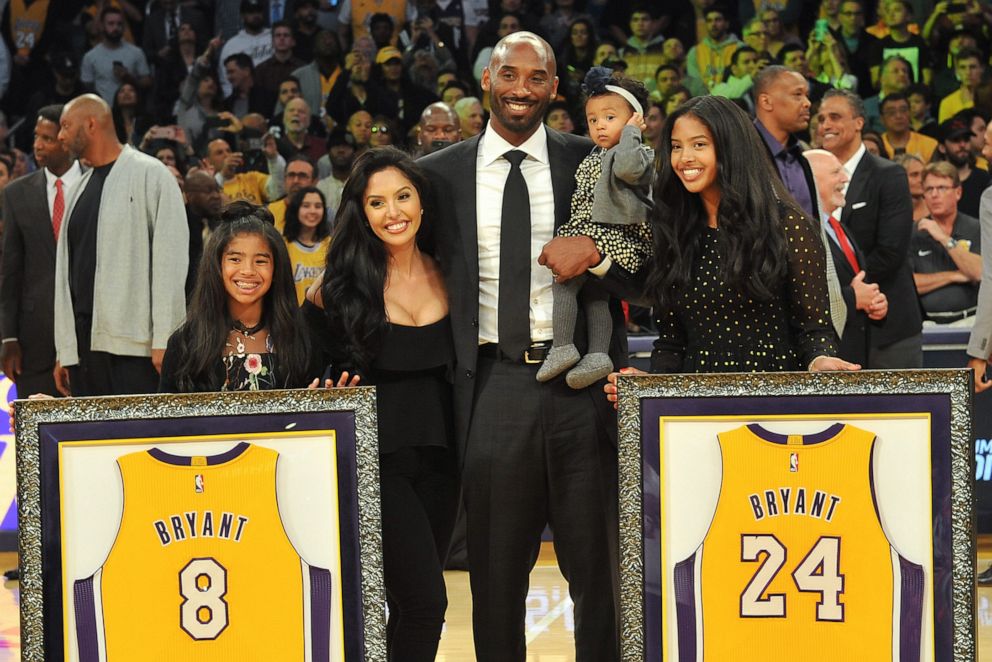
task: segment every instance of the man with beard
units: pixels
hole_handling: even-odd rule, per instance
[[[864,365],[868,362],[869,320],[883,320],[888,311],[888,301],[877,285],[865,282],[865,273],[861,265],[865,260],[864,255],[857,246],[850,231],[842,226],[831,211],[845,207],[844,189],[850,179],[839,160],[827,150],[815,149],[803,153],[811,168],[816,184],[821,210],[818,220],[829,236],[828,247],[828,260],[833,264],[836,275],[845,285],[841,288],[846,313],[845,322],[839,335],[838,356],[845,360]]]
[[[186,281],[185,290],[188,301],[192,292],[203,248],[205,236],[219,222],[223,201],[220,187],[213,176],[201,169],[192,169],[186,177],[184,187],[185,191],[187,222],[189,234],[189,264]]]
[[[101,43],[89,50],[82,59],[81,74],[81,81],[109,103],[113,102],[116,91],[126,77],[130,76],[136,79],[139,86],[145,89],[150,88],[152,81],[147,61],[144,52],[139,48],[123,40],[124,30],[124,16],[121,10],[112,6],[107,6],[100,12],[101,36]]]
[[[335,129],[330,133],[327,144],[328,148],[328,154],[321,158],[317,165],[322,177],[316,186],[325,194],[328,216],[333,218],[340,203],[342,191],[350,173],[355,156],[356,150],[353,136],[341,127]]]
[[[717,7],[711,7],[705,10],[705,19],[707,35],[690,49],[686,57],[687,70],[686,83],[695,94],[704,94],[722,80],[724,71],[730,66],[732,57],[740,43],[736,35],[729,32],[729,23],[723,10]]]
[[[304,98],[294,98],[287,103],[282,115],[282,131],[277,143],[279,151],[287,161],[296,153],[302,153],[314,162],[321,158],[326,152],[326,144],[324,139],[313,135],[309,132],[312,118],[310,109]]]
[[[342,71],[338,61],[341,50],[339,39],[336,33],[326,30],[318,32],[313,41],[313,61],[293,71],[293,77],[298,80],[301,94],[312,110],[318,110],[324,107],[328,94],[335,84]]]
[[[315,0],[297,0],[293,9],[293,35],[295,43],[293,51],[295,57],[304,62],[308,62],[315,56],[316,36],[320,31],[318,20],[319,3]]]
[[[68,191],[83,176],[79,164],[57,139],[62,105],[52,105],[40,108],[34,132],[34,156],[40,170],[9,183],[0,196],[0,208],[4,209],[3,259],[0,266],[0,316],[3,341],[0,358],[4,373],[16,383],[19,397],[25,398],[34,393],[58,394],[53,378],[55,351],[53,336],[55,256],[56,240],[63,220]]]
[[[939,127],[939,140],[938,151],[944,155],[945,159],[957,169],[962,193],[958,206],[961,211],[969,216],[978,217],[981,196],[992,180],[992,176],[988,172],[975,167],[975,158],[971,145],[974,134],[969,123],[962,118],[956,117],[942,123]]]
[[[865,253],[863,268],[868,282],[877,283],[889,299],[887,319],[869,328],[869,353],[866,367],[871,369],[922,368],[922,320],[909,260],[909,244],[913,226],[912,201],[905,171],[901,166],[867,152],[861,138],[865,120],[861,99],[850,91],[832,89],[824,97],[818,113],[818,136],[823,147],[841,161],[850,180],[845,191],[845,206],[837,219],[850,229],[855,241]]]
[[[546,41],[529,32],[516,32],[498,41],[480,82],[491,98],[492,114],[487,131],[420,158],[439,194],[436,233],[447,285],[458,368],[454,379],[455,437],[462,464],[475,649],[479,662],[525,660],[524,618],[529,574],[537,559],[543,528],[554,521],[555,549],[575,607],[576,660],[609,662],[618,658],[616,622],[617,516],[616,417],[602,393],[603,382],[578,391],[567,386],[563,377],[542,384],[534,377],[551,344],[552,283],[592,271],[611,292],[626,296],[635,290],[587,237],[553,238],[555,226],[568,219],[577,166],[593,147],[590,140],[548,129],[541,122],[558,86],[555,55]],[[614,324],[610,355],[616,366],[628,364],[623,312],[618,299],[609,301]],[[584,319],[575,328],[586,329]]]
[[[68,199],[57,245],[54,322],[56,353],[55,382],[60,393],[77,396],[157,392],[158,375],[169,335],[178,327],[185,315],[184,283],[187,276],[189,238],[182,196],[176,181],[160,161],[118,142],[109,105],[97,96],[88,94],[71,101],[63,110],[58,138],[73,156],[92,164]]]
[[[461,140],[460,118],[448,105],[442,102],[436,102],[426,107],[421,114],[417,134],[417,144],[419,155],[429,154]]]
[[[273,47],[270,30],[266,27],[265,4],[264,0],[242,0],[240,6],[241,17],[243,28],[226,42],[222,48],[219,60],[219,76],[225,98],[232,93],[232,85],[228,80],[225,74],[225,63],[230,56],[239,53],[244,53],[251,58],[253,66],[258,66],[273,55]],[[271,109],[266,109],[265,114],[272,113]]]

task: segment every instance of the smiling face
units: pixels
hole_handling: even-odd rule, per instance
[[[388,167],[373,174],[369,179],[363,198],[363,208],[372,232],[386,245],[387,250],[394,251],[411,247],[415,242],[421,223],[423,210],[419,193],[411,181],[398,168]]]
[[[716,181],[718,163],[714,140],[710,129],[695,116],[687,114],[677,118],[672,129],[670,162],[673,169],[687,191],[703,195],[719,194],[719,190]]]
[[[633,113],[628,103],[619,95],[611,93],[592,97],[586,102],[586,115],[590,138],[600,147],[608,149],[619,143],[621,132]]]
[[[494,51],[489,67],[484,70],[481,83],[484,90],[491,93],[492,125],[495,131],[512,144],[520,144],[539,126],[551,101],[557,90],[558,80],[555,74],[555,63],[549,51],[534,39],[515,38],[511,41],[499,43]]]
[[[224,249],[221,256],[221,271],[230,313],[236,319],[245,318],[248,322],[260,319],[263,298],[271,287],[273,275],[273,258],[272,249],[264,238],[257,234],[242,233],[234,236]]]
[[[864,123],[864,117],[855,117],[853,108],[847,100],[838,96],[825,98],[821,104],[818,115],[818,134],[822,147],[844,161],[857,149]]]
[[[821,206],[824,212],[830,212],[845,205],[844,186],[850,179],[841,163],[834,155],[824,151],[815,151],[806,155],[813,174],[820,200]]]
[[[315,229],[325,220],[325,210],[324,205],[319,194],[314,192],[308,192],[304,196],[300,204],[298,215],[299,221],[302,227],[311,230]]]

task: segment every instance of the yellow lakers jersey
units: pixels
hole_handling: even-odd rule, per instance
[[[179,457],[155,449],[123,456],[117,459],[123,482],[123,512],[117,537],[103,566],[94,576],[75,582],[74,591],[77,639],[81,662],[100,659],[99,650],[105,649],[107,662],[129,662],[137,660],[196,660],[205,662],[243,660],[304,660],[307,634],[312,637],[313,661],[329,659],[330,572],[303,563],[284,530],[276,499],[277,451],[243,442],[224,454],[207,457]]]
[[[751,424],[719,435],[722,464],[722,479],[717,506],[704,541],[693,556],[675,565],[675,582],[680,662],[773,661],[834,662],[839,659],[893,661],[893,627],[897,628],[901,662],[919,659],[923,579],[922,569],[895,554],[881,526],[875,505],[871,472],[874,434],[854,427],[837,424],[816,435],[785,437]],[[894,558],[900,569],[893,573]]]

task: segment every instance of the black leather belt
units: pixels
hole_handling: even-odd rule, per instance
[[[480,345],[478,354],[480,357],[507,362],[529,364],[539,364],[543,362],[552,346],[552,341],[533,342],[524,352],[522,356],[513,356],[501,351],[496,343],[487,343]]]
[[[927,319],[939,324],[947,324],[959,321],[976,315],[977,311],[977,306],[965,310],[952,312],[939,312],[927,313]]]

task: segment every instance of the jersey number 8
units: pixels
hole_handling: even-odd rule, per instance
[[[228,603],[223,599],[227,592],[227,570],[212,558],[194,558],[179,573],[181,595],[184,599],[180,608],[180,626],[193,640],[215,640],[228,625]]]

